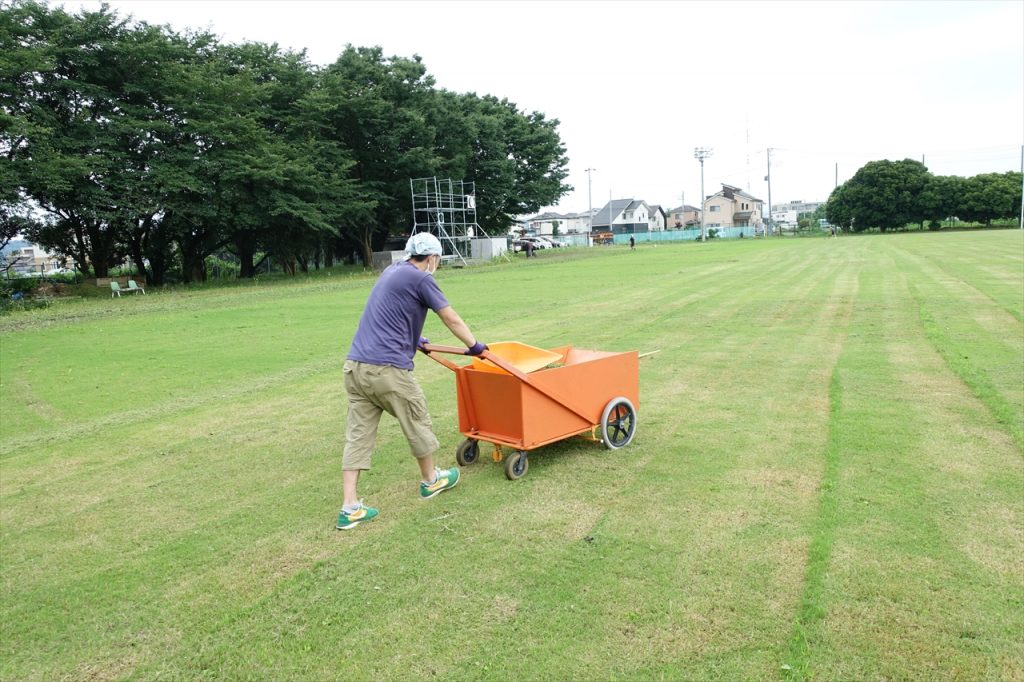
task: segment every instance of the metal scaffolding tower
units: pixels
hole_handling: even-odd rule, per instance
[[[434,177],[410,179],[410,187],[412,198],[413,224],[412,234],[426,230],[438,237],[444,250],[442,261],[466,265],[466,259],[472,256],[472,238],[488,236],[476,222],[476,206],[475,183]]]

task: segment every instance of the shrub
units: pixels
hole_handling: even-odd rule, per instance
[[[21,296],[27,296],[33,292],[40,284],[39,280],[34,277],[13,277],[8,279],[0,280],[0,296],[9,299],[15,294],[21,294]]]

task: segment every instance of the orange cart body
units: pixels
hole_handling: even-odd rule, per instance
[[[508,446],[517,450],[528,451],[568,437],[590,432],[601,423],[603,410],[616,398],[627,398],[635,408],[639,409],[639,352],[610,352],[564,347],[539,352],[549,354],[549,366],[526,373],[493,351],[485,351],[480,357],[487,362],[476,359],[469,365],[459,365],[439,356],[433,351],[462,354],[462,349],[428,345],[429,357],[455,371],[460,432],[468,438]]]

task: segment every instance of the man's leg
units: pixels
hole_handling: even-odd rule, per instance
[[[350,507],[358,503],[357,488],[357,483],[361,470],[356,469],[354,470],[343,470],[343,485],[344,497],[343,506]]]
[[[433,482],[435,477],[435,466],[432,454],[416,459],[421,473],[421,480],[428,483]]]
[[[389,413],[396,417],[409,444],[412,455],[416,458],[421,476],[421,498],[429,498],[456,485],[459,477],[458,467],[444,470],[436,469],[433,455],[440,445],[432,429],[432,423],[421,387],[410,371],[393,368],[389,370],[389,387],[393,389],[388,391],[385,407]]]
[[[370,460],[383,410],[364,395],[363,387],[359,375],[360,369],[358,364],[346,362],[345,373],[345,384],[348,397],[348,410],[346,434],[346,443],[343,456],[343,493],[345,506],[355,505],[358,501],[357,484],[361,470],[370,468]]]

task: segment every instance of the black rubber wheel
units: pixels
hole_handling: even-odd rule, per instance
[[[630,443],[635,434],[636,426],[636,411],[630,400],[624,397],[616,397],[608,403],[603,412],[600,425],[602,438],[607,448],[613,450],[621,448]]]
[[[504,466],[505,475],[510,480],[516,480],[525,476],[528,470],[528,459],[526,451],[515,451],[506,458]]]
[[[479,456],[479,442],[473,439],[466,439],[457,447],[456,454],[457,463],[461,466],[465,466],[476,462]]]

